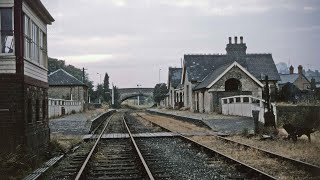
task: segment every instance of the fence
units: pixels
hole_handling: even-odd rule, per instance
[[[229,97],[221,98],[222,110],[222,114],[229,115],[235,115],[239,116],[252,117],[252,111],[255,110],[259,111],[259,121],[263,123],[264,123],[264,113],[266,109],[264,108],[264,104],[265,100],[255,97],[248,95],[241,95],[239,96],[233,96]],[[275,114],[275,118],[277,122],[276,108],[275,104],[272,103],[273,111]]]
[[[73,110],[75,112],[79,112],[83,110],[82,103],[79,101],[67,100],[59,99],[55,99],[49,98],[48,101],[48,114],[49,118],[55,117],[67,114],[71,114]]]

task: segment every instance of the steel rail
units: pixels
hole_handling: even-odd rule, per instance
[[[247,144],[238,142],[227,138],[226,137],[222,137],[217,135],[212,135],[219,139],[225,142],[229,143],[233,143],[239,146],[246,147],[244,148],[249,148],[258,150],[266,155],[270,157],[276,158],[281,160],[285,160],[300,168],[303,166],[304,170],[315,176],[320,176],[320,167],[312,164],[295,159],[278,154],[270,151]],[[139,116],[141,117],[140,114]],[[154,115],[149,115],[152,116]]]
[[[110,121],[114,114],[113,114],[109,117],[108,118],[106,124],[103,129],[95,143],[88,155],[86,159],[82,165],[75,178],[75,180],[79,180],[80,179],[82,174],[83,174],[84,170],[90,159],[93,153],[94,152],[97,145],[100,140]]]
[[[248,173],[253,173],[260,177],[264,179],[271,179],[273,180],[278,179],[264,172],[249,165],[245,163],[239,161],[223,153],[216,150],[205,145],[195,141],[185,136],[178,132],[175,132],[176,133],[185,140],[191,142],[196,145],[204,148],[210,152],[214,152],[214,153],[219,155],[228,160],[234,163],[236,163],[240,165],[247,170],[248,170]],[[167,130],[171,132],[173,132],[167,128],[151,121],[150,121],[156,125],[160,126],[162,128]],[[149,121],[147,118],[142,117],[140,114],[136,113],[137,115],[138,116],[144,119]]]
[[[150,180],[154,180],[154,178],[148,166],[141,153],[135,141],[127,124],[125,118],[123,114],[123,121],[125,126],[127,130],[131,140],[135,148],[136,152],[137,152],[140,159],[147,173]]]
[[[278,159],[287,160],[287,161],[292,163],[296,166],[302,167],[301,166],[301,165],[304,166],[304,169],[309,172],[313,175],[318,176],[320,175],[320,167],[312,164],[295,159],[284,156],[281,155],[261,148],[255,147],[254,146],[243,143],[238,142],[227,138],[218,136],[219,135],[213,135],[224,141],[228,143],[233,143],[239,146],[244,146],[242,147],[256,149],[260,151],[266,155],[270,157],[273,157]]]

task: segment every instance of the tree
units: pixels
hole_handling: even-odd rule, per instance
[[[160,101],[164,100],[167,95],[168,91],[168,89],[165,83],[159,83],[161,84],[156,84],[155,88],[154,86],[153,96],[154,100],[156,103],[160,103]]]
[[[109,77],[108,73],[105,73],[104,82],[103,86],[104,92],[103,96],[105,101],[108,102],[110,101],[110,96],[111,98],[110,93],[111,93],[109,87]]]

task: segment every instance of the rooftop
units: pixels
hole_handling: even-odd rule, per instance
[[[59,69],[55,71],[48,75],[48,78],[49,86],[86,86],[85,84],[70,74],[64,70],[63,69]]]

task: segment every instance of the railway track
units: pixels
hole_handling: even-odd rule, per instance
[[[123,117],[123,113],[117,113],[109,119],[101,133],[97,139],[94,145],[82,165],[75,178],[76,179],[153,179],[152,175],[147,167],[143,158],[125,122]],[[109,133],[128,134],[130,138],[112,139],[103,139],[101,138],[103,134],[107,134]]]
[[[141,147],[141,151],[151,171],[156,179],[229,179],[275,179],[260,171],[242,165],[233,161],[230,164],[230,159],[227,159],[228,163],[225,162],[226,159],[214,153],[210,149],[206,149],[193,141],[185,140],[183,136],[177,136],[179,137],[163,138],[138,138],[136,141],[139,147]],[[136,129],[135,125],[131,128],[139,133],[150,132],[149,128],[144,129],[140,127],[141,128]],[[127,119],[132,119],[129,121],[133,121],[134,117],[140,115],[136,114],[132,116],[127,116]],[[153,124],[152,127],[159,129],[159,125]],[[199,148],[190,148],[191,145],[195,145]],[[161,130],[170,131],[162,127]],[[137,123],[131,123],[134,124],[139,124]]]
[[[289,178],[293,176],[298,179],[320,179],[320,167],[304,162],[300,161],[290,158],[279,155],[272,152],[241,143],[222,137],[213,134],[213,138],[209,136],[205,138],[211,140],[212,144],[216,143],[217,148],[213,148],[208,146],[201,142],[201,137],[196,141],[191,137],[187,137],[180,134],[181,137],[185,140],[191,142],[195,145],[199,147],[205,148],[206,150],[214,152],[225,158],[227,160],[231,162],[238,163],[240,168],[241,169],[245,169],[250,170],[258,175],[259,174],[265,178],[272,179],[278,179],[284,177]],[[273,174],[265,172],[266,171],[258,169],[247,163],[241,162],[235,158],[229,155],[236,151],[243,151],[245,156],[249,154],[244,152],[254,151],[256,155],[262,157],[256,157],[257,159],[264,160],[267,158],[271,159],[284,166],[288,165],[297,169],[300,169],[300,173],[294,174],[290,174],[290,168],[287,174],[282,174],[285,172],[280,172],[281,175],[274,173]],[[141,115],[137,113],[136,115],[144,119],[149,121],[151,116],[151,118],[156,116],[151,115]],[[153,121],[150,121],[161,127],[170,131],[168,128]],[[233,152],[226,153],[226,148]],[[249,159],[254,157],[248,157]],[[215,141],[213,139],[214,137]]]

